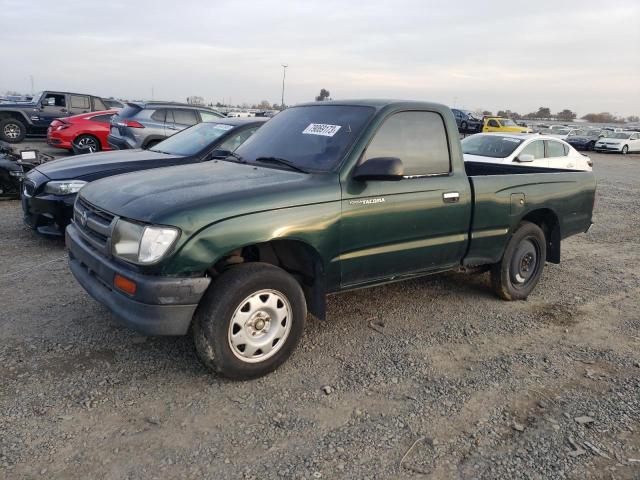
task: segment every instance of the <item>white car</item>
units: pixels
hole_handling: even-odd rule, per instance
[[[480,133],[468,137],[462,140],[462,149],[465,161],[519,165],[524,165],[540,167],[591,171],[593,163],[590,158],[580,153],[566,142],[550,136],[534,134],[484,133]]]
[[[595,151],[604,152],[615,152],[625,154],[633,152],[640,152],[640,133],[636,132],[615,132],[609,136],[601,139],[596,142],[594,148]]]

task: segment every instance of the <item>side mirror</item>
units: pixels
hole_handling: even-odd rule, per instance
[[[515,161],[522,163],[533,162],[535,158],[534,157],[533,155],[529,154],[522,154],[517,157],[516,157]]]
[[[404,169],[401,159],[394,157],[376,157],[366,161],[357,167],[354,173],[353,178],[360,181],[373,180],[397,181],[402,179],[404,174]]]

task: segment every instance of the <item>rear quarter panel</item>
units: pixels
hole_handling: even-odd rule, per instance
[[[591,224],[596,182],[592,172],[574,171],[576,172],[536,173],[481,176],[469,176],[474,193],[475,203],[471,228],[471,241],[465,264],[495,263],[500,259],[510,237],[524,217],[537,210],[546,209],[550,210],[558,217],[561,239],[587,230]]]

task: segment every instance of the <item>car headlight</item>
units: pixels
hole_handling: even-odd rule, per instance
[[[87,182],[79,180],[69,180],[67,181],[51,181],[46,183],[44,190],[46,193],[60,195],[65,195],[74,194],[78,192]]]
[[[132,263],[141,264],[151,264],[156,262],[162,258],[175,242],[179,235],[179,230],[175,228],[162,226],[147,226],[127,221],[121,219],[117,221],[112,237],[112,253],[116,256]]]

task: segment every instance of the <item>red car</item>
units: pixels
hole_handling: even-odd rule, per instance
[[[87,113],[63,118],[54,119],[48,128],[47,133],[47,143],[51,146],[70,150],[76,153],[87,153],[110,149],[107,139],[109,133],[111,117],[119,111],[117,110],[110,110]]]

